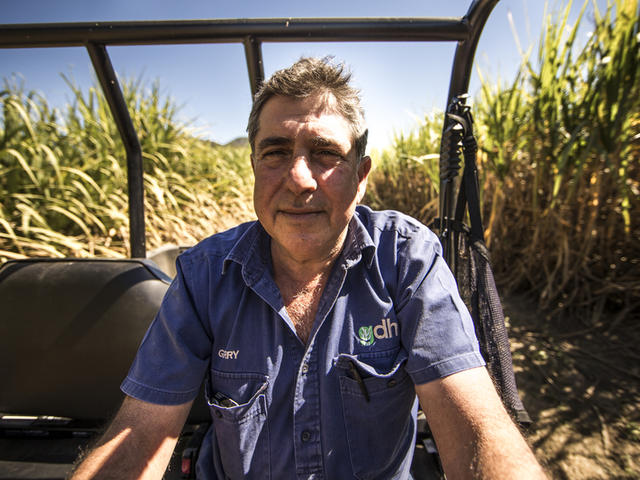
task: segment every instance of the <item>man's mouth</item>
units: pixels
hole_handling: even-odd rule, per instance
[[[293,218],[301,218],[318,215],[323,213],[323,210],[311,209],[282,209],[278,212],[284,215],[289,216]]]

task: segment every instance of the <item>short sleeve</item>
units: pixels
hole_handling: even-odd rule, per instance
[[[194,305],[192,291],[187,281],[189,270],[185,271],[179,259],[177,263],[177,273],[164,298],[159,311],[144,337],[128,374],[121,386],[121,390],[129,396],[152,403],[168,405],[182,404],[192,400],[197,396],[209,362],[212,342],[211,334],[207,330]]]
[[[479,349],[472,318],[460,296],[455,279],[441,255],[438,239],[429,231],[427,237],[410,239],[407,245],[401,273],[400,287],[401,297],[397,313],[403,325],[403,342],[409,352],[406,368],[415,384],[421,384],[468,369],[485,365]]]

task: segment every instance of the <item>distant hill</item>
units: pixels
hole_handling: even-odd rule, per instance
[[[238,147],[243,147],[248,146],[248,138],[244,136],[240,137],[238,137],[232,140],[223,146]]]
[[[248,146],[248,138],[243,136],[242,137],[238,137],[232,140],[225,144],[221,144],[211,140],[207,139],[203,139],[203,141],[209,144],[213,147],[233,147],[235,148]]]

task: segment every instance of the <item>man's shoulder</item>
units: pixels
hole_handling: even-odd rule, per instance
[[[356,215],[362,224],[372,236],[375,240],[376,232],[382,232],[389,231],[394,232],[403,237],[412,238],[419,236],[432,241],[437,241],[436,235],[426,226],[415,218],[401,212],[393,210],[373,210],[369,207],[364,205],[359,205],[356,209]]]

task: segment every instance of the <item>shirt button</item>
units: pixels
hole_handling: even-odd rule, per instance
[[[306,363],[302,365],[302,369],[301,370],[303,374],[306,374],[307,373],[309,369],[308,364],[307,365]]]
[[[308,431],[303,431],[301,435],[301,440],[304,442],[308,442],[311,438],[311,433]]]
[[[389,388],[391,388],[395,386],[397,382],[395,379],[390,379],[392,380],[389,380],[387,384]]]
[[[218,418],[222,418],[222,414],[219,410],[215,410],[215,414]]]

